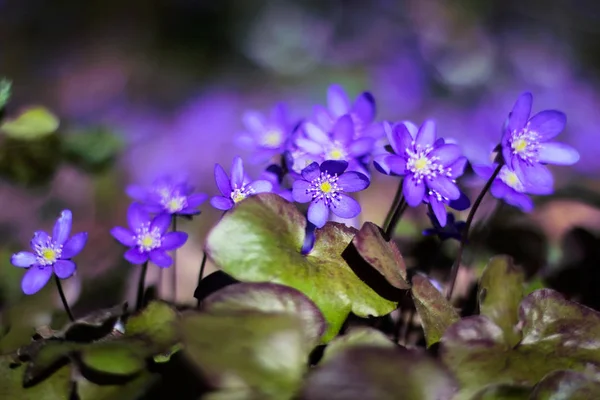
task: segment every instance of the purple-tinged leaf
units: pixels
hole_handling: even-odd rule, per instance
[[[556,371],[549,374],[542,379],[536,386],[528,400],[560,400],[564,399],[575,400],[587,400],[600,398],[600,381],[589,374],[573,371],[566,370],[562,371]]]
[[[202,304],[202,311],[212,312],[235,311],[259,311],[277,313],[287,313],[298,316],[303,322],[303,327],[309,341],[313,346],[319,343],[321,337],[326,331],[326,321],[317,306],[301,292],[288,286],[265,282],[263,283],[240,283],[228,286],[207,297]]]
[[[459,320],[459,315],[455,309],[444,296],[430,281],[426,276],[418,274],[413,277],[411,293],[415,306],[422,323],[425,335],[426,341],[428,347],[440,341],[447,329],[454,323]]]
[[[398,289],[409,289],[410,285],[406,280],[406,267],[403,258],[394,242],[390,241],[386,241],[380,228],[375,224],[371,222],[365,222],[361,228],[352,240],[352,244],[356,249],[362,258],[378,272],[393,286]]]
[[[387,400],[451,400],[456,389],[454,380],[442,365],[423,353],[399,348],[386,348],[370,346],[357,346],[348,348],[332,357],[313,370],[306,380],[300,397],[304,400],[364,400],[368,399]]]
[[[479,300],[480,314],[486,316],[503,330],[505,338],[509,346],[516,345],[521,338],[521,334],[517,328],[519,305],[523,297],[524,287],[524,275],[522,271],[514,265],[512,259],[508,256],[496,256],[491,259],[482,274],[479,284],[478,296]]]

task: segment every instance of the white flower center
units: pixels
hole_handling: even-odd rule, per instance
[[[166,196],[162,197],[161,202],[162,206],[170,213],[176,213],[182,210],[187,207],[187,197],[183,196],[176,192],[170,193]]]
[[[435,149],[430,144],[422,148],[413,141],[412,144],[412,149],[410,148],[406,149],[407,160],[406,169],[412,173],[415,180],[420,183],[426,178],[431,179],[441,175],[450,176],[451,172],[451,168],[446,168],[439,162],[439,157],[431,156],[430,153]]]
[[[240,188],[234,188],[231,193],[230,196],[231,198],[236,204],[245,199],[249,196],[255,193],[254,189],[248,185],[244,185]]]
[[[134,238],[140,252],[149,252],[161,246],[162,242],[162,236],[158,228],[154,228],[150,231],[150,223],[145,223],[140,227],[135,230],[135,234]]]
[[[307,193],[311,194],[314,201],[323,201],[328,206],[336,201],[340,199],[340,193],[343,189],[338,184],[338,174],[330,175],[326,170],[325,172],[321,172],[319,176],[311,181]]]
[[[518,192],[524,192],[525,188],[514,171],[510,170],[507,166],[503,166],[500,171],[499,175],[499,179],[507,185],[513,189]]]
[[[325,153],[325,160],[347,160],[348,154],[346,150],[342,144],[336,141],[328,147]]]
[[[44,243],[34,244],[34,250],[37,256],[37,263],[42,266],[53,265],[56,261],[60,259],[62,252],[63,245],[58,245],[54,243],[50,236]]]
[[[529,130],[530,123],[528,122],[526,126],[521,130],[512,132],[509,141],[513,154],[516,155],[524,161],[528,163],[537,163],[540,145],[540,136],[537,132]]]
[[[260,143],[263,147],[270,148],[276,148],[280,147],[284,139],[284,135],[282,131],[277,129],[270,129],[265,132],[261,135]]]

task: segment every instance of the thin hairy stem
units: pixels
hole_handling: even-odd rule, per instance
[[[136,309],[138,312],[143,306],[145,282],[145,281],[148,265],[148,261],[146,261],[142,266],[139,279],[137,292]]]
[[[63,304],[63,306],[69,318],[72,322],[75,320],[72,313],[67,301],[64,293],[62,287],[60,280],[55,274],[54,276],[59,295]]]
[[[384,222],[384,226],[383,229],[388,240],[392,238],[393,233],[402,215],[406,208],[406,202],[402,193],[403,185],[403,180],[400,181],[389,211]]]
[[[173,252],[173,264],[171,270],[171,276],[172,282],[171,281],[172,288],[172,302],[176,304],[177,296],[177,248]],[[172,219],[172,226],[171,228],[172,232],[175,232],[177,228],[177,216],[173,214]]]

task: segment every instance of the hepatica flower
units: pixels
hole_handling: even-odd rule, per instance
[[[231,171],[231,177],[229,177],[220,165],[216,163],[214,173],[217,186],[222,195],[212,197],[210,201],[212,206],[221,210],[228,210],[234,207],[234,205],[254,194],[265,192],[271,192],[273,188],[272,183],[267,180],[260,180],[252,181],[244,174],[243,162],[240,157],[235,157],[232,164]]]
[[[522,182],[516,173],[507,165],[503,165],[498,175],[495,179],[491,186],[490,191],[493,196],[507,203],[520,209],[525,212],[529,212],[533,210],[534,205],[532,200],[526,193],[537,194],[549,194],[552,192],[551,188],[544,183],[537,187],[531,182]],[[498,164],[488,165],[483,165],[475,164],[473,167],[475,173],[480,177],[486,180],[489,180]]]
[[[309,122],[305,123],[303,127],[306,136],[296,138],[295,143],[302,150],[309,154],[325,160],[339,160],[348,162],[350,170],[363,170],[359,163],[360,158],[368,154],[373,149],[374,139],[370,137],[354,138],[354,131],[355,131],[353,119],[347,114],[340,117],[335,123],[330,133],[326,131],[315,123]]]
[[[169,228],[171,220],[171,216],[167,213],[162,213],[152,218],[145,208],[141,205],[137,203],[133,203],[128,210],[127,217],[129,228],[120,227],[116,227],[111,230],[111,235],[122,244],[130,249],[125,252],[124,258],[133,264],[143,264],[149,260],[158,266],[163,268],[170,267],[173,262],[172,258],[167,254],[167,251],[174,250],[182,246],[187,241],[188,235],[184,232],[167,232]]]
[[[27,295],[35,294],[44,287],[54,272],[58,278],[63,279],[69,278],[75,273],[76,265],[71,259],[81,251],[87,242],[88,233],[84,232],[76,234],[69,238],[72,225],[72,214],[70,210],[63,210],[55,223],[51,237],[44,231],[36,231],[30,243],[32,252],[23,251],[12,255],[11,262],[14,266],[28,269],[21,282],[22,291]]]
[[[267,160],[276,155],[283,153],[294,126],[289,117],[287,108],[285,104],[279,103],[274,107],[269,116],[266,116],[259,112],[255,111],[247,111],[243,116],[243,122],[247,131],[238,135],[235,140],[237,145],[254,153],[251,159],[252,162],[262,162]]]
[[[164,212],[173,215],[195,215],[200,214],[200,210],[196,209],[209,197],[203,193],[194,193],[194,188],[188,184],[186,179],[167,175],[158,179],[148,188],[137,185],[130,185],[126,191],[129,196],[143,204],[144,208],[151,213],[160,213]]]
[[[331,131],[337,120],[347,114],[351,119],[353,123],[353,138],[366,137],[377,137],[383,135],[381,126],[373,123],[376,113],[376,105],[375,100],[371,93],[367,92],[362,92],[352,104],[342,86],[335,84],[329,87],[327,95],[327,108],[320,106],[315,107],[314,112],[314,120],[326,131]]]
[[[502,140],[502,152],[504,160],[509,167],[518,177],[520,181],[531,185],[532,188],[542,190],[542,195],[552,191],[553,183],[553,176],[544,164],[571,165],[579,161],[579,155],[576,150],[566,144],[550,141],[564,129],[566,122],[566,117],[564,113],[554,110],[541,111],[530,118],[533,98],[531,93],[525,92],[518,98],[509,116]]]
[[[408,205],[414,207],[425,201],[430,204],[441,226],[445,226],[447,215],[445,209],[445,204],[451,204],[464,198],[456,184],[456,179],[463,174],[466,163],[466,159],[462,156],[460,148],[455,144],[446,144],[443,139],[437,139],[435,123],[429,119],[418,129],[413,124],[406,122],[397,124],[391,129],[387,129],[388,139],[393,153],[385,156],[380,155],[376,161],[379,165],[378,170],[404,176],[403,187],[403,194]]]
[[[318,228],[322,228],[328,220],[330,211],[342,218],[352,218],[357,216],[361,210],[360,204],[346,193],[357,192],[367,188],[370,183],[368,178],[363,174],[356,172],[345,172],[348,166],[348,162],[328,160],[321,164],[313,163],[302,171],[302,178],[294,181],[292,194],[295,201],[301,203],[311,202],[308,209],[308,220]]]

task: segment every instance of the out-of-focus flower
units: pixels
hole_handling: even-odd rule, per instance
[[[464,198],[456,184],[456,179],[462,175],[467,161],[462,155],[460,148],[455,144],[448,144],[442,139],[437,139],[435,122],[429,120],[424,122],[420,128],[409,122],[397,123],[393,128],[386,126],[386,132],[393,153],[386,155],[378,155],[376,159],[377,169],[383,172],[404,176],[403,187],[403,194],[409,206],[414,207],[425,201],[430,204],[441,226],[446,226],[446,216],[445,205]],[[460,206],[464,206],[462,200]]]
[[[516,174],[520,181],[528,185],[528,192],[532,194],[547,194],[553,191],[554,178],[545,164],[571,165],[579,161],[579,153],[570,146],[562,143],[550,141],[564,129],[566,122],[566,117],[564,113],[554,110],[541,111],[530,118],[533,98],[531,93],[526,92],[520,95],[513,107],[512,111],[509,115],[502,140],[502,152],[505,162]],[[538,190],[541,192],[534,192],[530,190]]]
[[[536,187],[531,183],[525,183],[521,181],[516,173],[507,165],[503,165],[498,175],[492,184],[490,190],[491,194],[495,197],[526,212],[530,212],[533,208],[533,201],[526,193],[537,194],[551,194],[547,191],[549,186]],[[473,164],[473,170],[478,176],[486,180],[489,180],[498,164],[489,165]]]
[[[295,124],[290,120],[286,104],[280,103],[273,108],[269,117],[266,116],[256,111],[248,111],[243,114],[243,122],[247,131],[238,135],[235,140],[238,146],[253,153],[251,158],[251,162],[258,163],[266,161],[270,159],[274,156],[283,153],[287,145]]]
[[[314,162],[302,171],[302,178],[297,180],[293,184],[293,198],[296,202],[303,203],[311,202],[308,211],[307,220],[319,228],[324,226],[328,219],[330,211],[342,218],[354,218],[362,211],[359,203],[345,193],[362,191],[370,185],[368,177],[355,171],[345,172],[348,167],[348,162],[329,160],[320,164]]]
[[[212,206],[220,210],[228,210],[232,208],[241,201],[254,194],[272,191],[273,187],[272,183],[267,180],[259,180],[251,181],[244,172],[243,163],[241,157],[235,157],[232,164],[231,171],[231,177],[228,176],[221,165],[217,164],[215,166],[214,173],[217,186],[222,195],[212,197],[210,201]]]
[[[22,291],[27,295],[35,294],[44,287],[54,272],[58,278],[63,279],[69,278],[75,273],[76,265],[71,259],[81,252],[87,241],[88,234],[84,232],[76,234],[69,238],[72,226],[72,214],[70,210],[63,210],[53,228],[52,237],[44,231],[35,231],[31,244],[32,252],[23,251],[12,255],[11,262],[15,267],[28,268],[21,282]]]
[[[268,181],[272,184],[272,188],[271,192],[277,194],[288,201],[292,202],[293,201],[291,189],[286,188],[282,186],[284,175],[284,171],[280,166],[276,164],[272,164],[263,171],[259,176],[258,180],[264,180]]]
[[[346,161],[349,165],[350,170],[366,171],[360,162],[361,158],[370,153],[373,147],[374,141],[373,137],[361,137],[355,138],[355,126],[350,114],[346,114],[337,119],[330,132],[325,130],[315,123],[309,122],[305,123],[303,127],[306,137],[296,137],[295,143],[300,150],[324,160],[337,160]]]
[[[162,213],[152,218],[143,206],[138,203],[133,203],[128,210],[127,217],[129,229],[122,227],[114,227],[111,231],[111,235],[122,244],[130,249],[125,252],[124,258],[133,264],[143,264],[149,260],[161,268],[166,268],[171,266],[173,262],[172,258],[166,252],[174,250],[184,245],[188,237],[187,233],[183,232],[167,232],[171,222],[171,216],[167,213]]]
[[[335,83],[329,87],[327,95],[327,108],[320,106],[314,107],[314,120],[321,129],[327,132],[333,131],[340,118],[348,114],[352,121],[352,132],[351,139],[356,139],[362,137],[378,138],[383,136],[383,130],[380,124],[373,124],[376,113],[376,106],[374,97],[368,92],[364,92],[359,95],[352,105],[343,88]]]
[[[126,191],[129,196],[143,204],[147,211],[151,213],[160,213],[165,212],[172,215],[196,215],[200,214],[200,210],[196,209],[209,197],[203,193],[193,193],[194,188],[188,184],[187,179],[183,177],[176,177],[172,175],[166,175],[156,180],[150,187],[145,187],[138,185],[131,185],[127,187]]]
[[[431,236],[435,235],[439,237],[442,241],[449,239],[461,240],[461,235],[466,225],[465,221],[456,221],[453,213],[447,213],[446,223],[445,226],[441,226],[438,221],[438,219],[433,213],[429,212],[427,214],[432,224],[432,228],[425,229],[422,234],[426,236]]]

